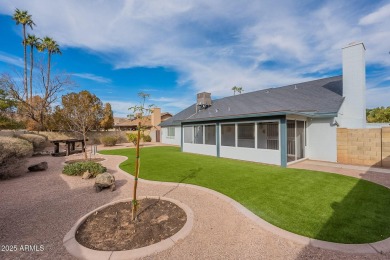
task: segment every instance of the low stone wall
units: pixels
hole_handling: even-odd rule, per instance
[[[340,163],[371,166],[380,167],[390,167],[390,127],[382,127],[384,128],[368,129],[355,129],[337,128],[337,161]]]

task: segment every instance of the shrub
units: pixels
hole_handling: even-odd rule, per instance
[[[78,162],[66,165],[63,170],[62,173],[67,175],[74,176],[78,176],[83,174],[84,172],[89,171],[95,178],[97,174],[98,174],[106,172],[107,169],[104,167],[99,163],[94,162],[90,161],[87,161],[83,162]]]
[[[112,136],[104,136],[100,138],[100,142],[105,146],[115,146],[118,140],[118,137],[114,136],[110,135]]]
[[[31,156],[33,153],[33,145],[26,140],[10,137],[0,137],[0,178],[2,179],[7,178],[18,175],[19,171],[21,167],[25,166],[26,158]]]
[[[32,143],[33,147],[35,152],[42,151],[46,146],[47,137],[41,135],[35,134],[23,134],[17,137],[28,141]]]
[[[127,133],[127,137],[129,142],[133,143],[135,146],[137,142],[137,134],[135,133]]]
[[[152,140],[151,136],[149,135],[144,135],[143,138],[144,141],[147,142],[151,142]]]

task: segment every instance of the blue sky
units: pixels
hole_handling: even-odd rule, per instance
[[[208,91],[216,98],[232,95],[231,88],[236,85],[243,87],[246,92],[301,82],[341,74],[341,48],[354,41],[363,41],[366,47],[367,83],[367,107],[390,106],[390,3],[386,1],[289,1],[269,0],[259,1],[185,0],[116,1],[34,0],[0,0],[0,73],[20,70],[23,65],[23,55],[21,29],[11,18],[15,8],[29,11],[36,25],[32,33],[40,37],[51,36],[60,44],[63,55],[53,57],[54,71],[70,73],[77,86],[70,91],[88,90],[94,93],[104,102],[111,102],[116,116],[128,115],[127,108],[138,102],[137,93],[141,91],[151,94],[150,102],[168,112],[175,113],[193,103],[197,92]]]

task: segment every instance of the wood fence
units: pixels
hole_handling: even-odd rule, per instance
[[[390,167],[390,127],[382,127],[384,128],[368,129],[357,129],[337,128],[337,159],[338,163],[361,165],[380,167]]]

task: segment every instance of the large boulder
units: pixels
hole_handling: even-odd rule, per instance
[[[100,192],[103,188],[107,188],[110,187],[112,192],[113,191],[114,191],[116,187],[115,183],[115,179],[113,175],[109,173],[105,172],[106,173],[98,174],[95,180],[95,184],[94,185],[96,192]]]
[[[32,165],[29,167],[28,168],[29,171],[34,172],[39,171],[43,171],[48,169],[48,163],[46,162],[40,162],[40,163],[33,165]]]

